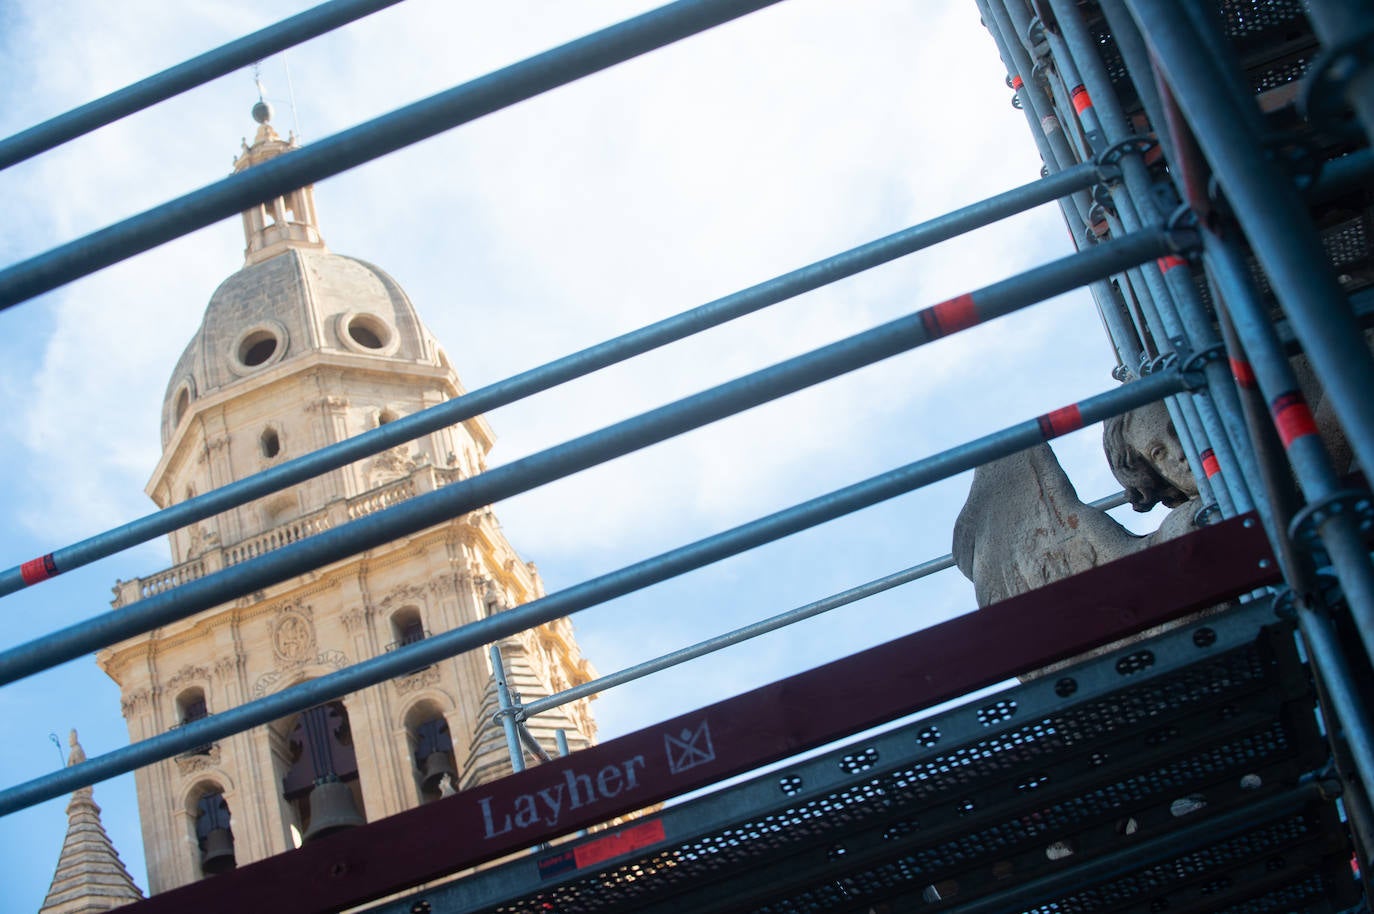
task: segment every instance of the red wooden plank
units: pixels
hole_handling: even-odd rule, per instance
[[[684,793],[959,696],[1277,580],[1277,572],[1259,523],[1248,518],[1228,521],[1056,583],[557,760],[446,799],[319,840],[310,845],[158,896],[124,909],[130,914],[268,911],[325,912],[363,903]]]

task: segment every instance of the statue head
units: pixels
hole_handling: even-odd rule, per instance
[[[1199,492],[1164,402],[1155,402],[1110,419],[1104,423],[1103,446],[1114,476],[1125,488],[1134,511],[1146,512],[1160,502],[1171,509],[1180,505]]]

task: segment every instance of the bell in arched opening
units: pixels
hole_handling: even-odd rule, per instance
[[[332,702],[303,711],[289,741],[295,758],[283,782],[284,796],[295,803],[305,829],[303,839],[307,843],[327,834],[364,824],[366,819],[354,794],[357,777],[357,767],[347,715],[341,703]]]
[[[309,798],[310,814],[310,824],[303,837],[306,843],[332,833],[365,824],[366,820],[359,812],[354,802],[352,791],[348,785],[332,775],[316,782]]]
[[[234,840],[230,826],[229,810],[221,792],[206,793],[199,799],[197,805],[196,833],[201,854],[200,863],[202,873],[207,876],[225,873],[235,869],[237,865],[234,848]]]

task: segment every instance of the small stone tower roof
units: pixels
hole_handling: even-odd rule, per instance
[[[108,911],[143,899],[143,894],[134,883],[101,823],[99,806],[93,801],[93,789],[88,786],[74,791],[67,808],[69,824],[52,883],[38,914],[83,914]],[[86,756],[77,739],[77,732],[72,729],[69,739],[71,749],[68,762],[69,766],[85,760]]]

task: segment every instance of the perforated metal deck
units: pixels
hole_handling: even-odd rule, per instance
[[[1306,676],[1286,626],[1275,625],[1267,601],[1185,627],[1154,640],[914,723],[632,823],[381,907],[378,911],[506,914],[618,912],[1020,911],[1049,914],[1107,911],[1338,911],[1355,901],[1349,849],[1334,803],[1324,797],[1314,771],[1327,757]]]

